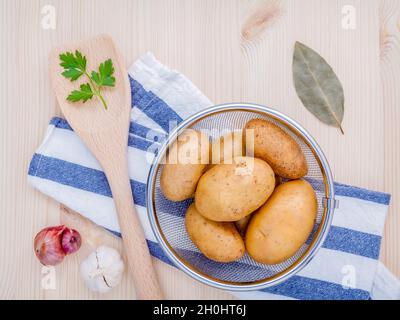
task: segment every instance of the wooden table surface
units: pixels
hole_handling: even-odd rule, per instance
[[[394,274],[400,276],[400,133],[398,125],[400,121],[400,0],[258,0],[250,1],[228,0],[145,0],[141,1],[73,0],[68,1],[46,0],[2,0],[0,6],[1,71],[0,94],[1,169],[0,202],[0,298],[47,299],[71,298],[84,299],[132,299],[135,295],[132,280],[126,273],[121,285],[105,295],[92,294],[85,287],[78,273],[79,262],[98,244],[107,244],[123,251],[120,241],[27,185],[26,176],[30,158],[43,137],[49,119],[60,112],[50,88],[47,66],[48,53],[53,46],[63,42],[103,33],[112,35],[129,65],[146,51],[152,51],[159,60],[186,75],[215,103],[238,101],[254,102],[272,106],[300,122],[318,141],[330,162],[336,181],[390,193],[392,198],[382,244],[381,259]],[[323,125],[304,109],[294,90],[291,77],[291,62],[295,40],[305,42],[328,60],[343,83],[345,94],[344,136],[336,129]],[[33,236],[44,226],[60,224],[60,221],[80,229],[85,240],[82,250],[55,269],[55,289],[49,289],[42,285],[46,276],[32,249]],[[157,271],[167,298],[231,298],[228,293],[199,284],[174,268],[155,260]],[[346,21],[346,4],[355,14],[354,30]],[[49,14],[53,9],[56,16],[55,29],[49,29]]]

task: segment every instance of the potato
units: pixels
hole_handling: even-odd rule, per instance
[[[160,180],[161,191],[168,200],[175,201],[182,201],[193,196],[198,182],[206,167],[209,161],[210,151],[210,146],[208,138],[205,134],[189,129],[183,132],[178,138],[176,142],[169,149],[166,163],[163,167]]]
[[[307,175],[308,169],[306,159],[300,147],[293,138],[279,127],[271,122],[260,119],[253,119],[248,122],[243,133],[247,152],[254,152],[254,156],[262,159],[270,165],[276,174],[284,178],[293,179],[297,179]],[[254,146],[246,140],[246,130],[250,130],[254,129]]]
[[[313,228],[317,212],[317,202],[316,195],[311,185],[304,180],[293,180],[280,185],[275,190],[270,198],[253,216],[248,226],[245,240],[246,248],[250,256],[256,261],[265,264],[275,264],[280,263],[293,256],[300,247],[305,243]]]
[[[200,214],[209,219],[215,221],[237,221],[248,215],[260,207],[268,198],[274,190],[275,182],[275,178],[274,173],[270,166],[263,160],[249,157],[236,157],[233,164],[220,164],[207,171],[200,179],[195,194],[195,201],[196,207]]]
[[[185,225],[189,236],[192,241],[205,256],[212,260],[219,262],[231,262],[239,259],[244,255],[245,249],[243,240],[232,222],[217,222],[204,218],[196,209],[195,205],[193,203],[187,210],[185,221]]]

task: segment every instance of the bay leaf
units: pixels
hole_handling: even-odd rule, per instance
[[[344,96],[342,84],[333,70],[323,57],[313,50],[300,42],[296,42],[294,50],[292,69],[295,88],[298,96],[306,108],[317,118],[325,124],[336,127],[344,134],[343,130],[341,126],[344,113]]]

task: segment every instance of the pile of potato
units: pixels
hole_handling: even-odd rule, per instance
[[[180,201],[194,197],[194,203],[188,208],[185,219],[186,229],[191,240],[206,257],[219,262],[230,262],[240,259],[247,252],[255,261],[265,264],[277,264],[289,259],[305,243],[313,228],[317,212],[317,201],[315,193],[311,185],[301,178],[307,174],[308,169],[305,157],[301,149],[294,139],[280,128],[271,122],[259,119],[253,119],[246,124],[239,145],[233,134],[222,137],[220,143],[209,144],[208,136],[192,129],[181,135],[176,143],[171,147],[161,175],[161,190],[166,198],[172,201]],[[247,140],[246,152],[254,157],[245,156],[244,145]],[[286,182],[281,184],[281,178],[290,179]],[[248,143],[250,131],[252,143]],[[226,161],[228,156],[234,161]],[[189,153],[191,162],[186,158]]]

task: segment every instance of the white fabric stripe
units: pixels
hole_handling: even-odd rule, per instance
[[[333,219],[333,225],[367,233],[377,235],[382,235],[388,206],[386,205],[360,199],[336,195],[335,198],[339,200],[339,208],[335,210],[335,213]]]
[[[99,225],[111,230],[119,230],[119,226],[116,219],[110,219],[110,213],[116,213],[114,202],[110,197],[103,196],[87,191],[78,189],[51,181],[32,176],[28,176],[28,182],[42,192],[50,196],[61,203],[66,205],[73,210],[80,213],[84,213],[85,217]]]
[[[128,147],[128,169],[130,178],[134,180],[142,183],[147,185],[147,180],[149,171],[154,157],[154,153],[147,152],[139,149]]]
[[[86,147],[80,138],[72,131],[54,127],[50,125],[52,138],[45,141],[38,150],[37,153],[46,156],[55,158],[96,170],[102,170],[100,165],[96,159]],[[128,147],[128,166],[130,178],[139,182],[146,184],[148,174],[154,154],[149,153],[145,151],[136,148]]]
[[[207,98],[186,77],[174,70],[172,70],[163,65],[150,53],[146,53],[128,69],[128,73],[146,89],[146,91],[151,91],[170,106],[173,109],[184,119],[205,108],[213,105],[211,101]]]
[[[317,254],[306,267],[299,272],[298,275],[306,277],[334,283],[341,285],[345,283],[346,277],[351,277],[354,270],[354,287],[361,290],[370,291],[372,286],[373,277],[371,276],[375,271],[377,261],[373,259],[339,251],[324,248],[320,248]]]
[[[28,182],[44,194],[49,195],[57,201],[66,205],[73,210],[80,213],[84,213],[84,216],[95,223],[103,227],[112,231],[120,232],[118,221],[116,215],[116,211],[113,199],[112,198],[100,195],[87,191],[78,189],[51,181],[32,176],[28,176]],[[157,241],[153,233],[149,222],[146,208],[138,205],[135,205],[137,211],[144,230],[146,239],[156,242]],[[70,200],[74,198],[74,202]],[[97,204],[94,208],[93,204]]]
[[[45,141],[39,148],[36,153],[46,156],[63,160],[86,167],[98,170],[102,170],[100,164],[88,149],[83,142],[73,131],[60,128],[50,125],[52,132],[52,138]]]

